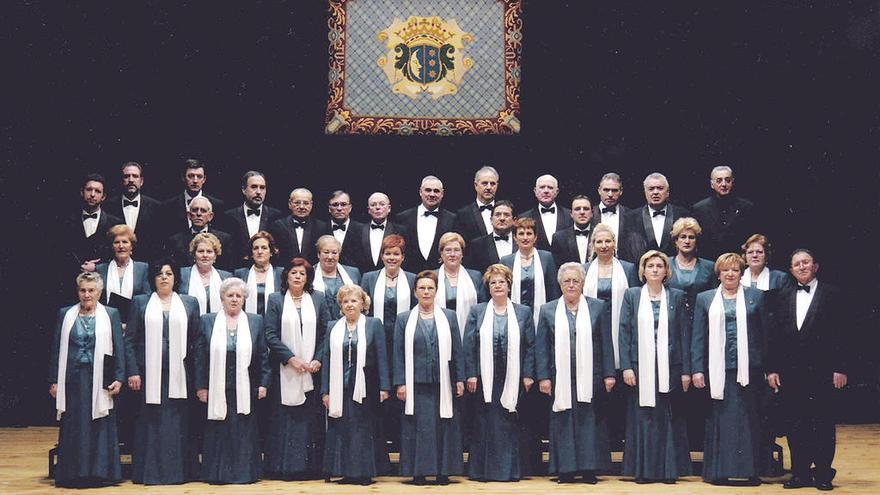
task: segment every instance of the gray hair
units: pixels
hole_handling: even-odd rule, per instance
[[[558,180],[553,176],[549,174],[545,174],[538,177],[535,182],[535,187],[537,187],[540,182],[545,179],[547,179],[551,180],[554,186],[554,187],[558,188]]]
[[[230,277],[223,281],[222,282],[219,288],[220,297],[224,297],[226,293],[232,290],[240,290],[244,299],[247,299],[249,292],[247,285],[242,279],[235,277]]]
[[[585,280],[586,273],[584,268],[582,264],[575,262],[566,262],[559,267],[557,274],[557,281],[561,286],[562,282],[563,276],[566,272],[573,271],[577,272],[582,282]]]
[[[444,187],[442,181],[437,177],[433,175],[429,175],[424,177],[421,181],[420,185],[420,189],[424,186],[427,181],[436,181],[440,183],[440,188],[444,190]]]
[[[99,291],[103,291],[104,285],[103,279],[99,273],[95,272],[82,272],[75,278],[76,282],[77,288],[84,282],[95,282],[96,286]]]
[[[474,179],[475,183],[478,180],[479,176],[485,173],[492,173],[495,177],[496,181],[500,180],[500,175],[494,167],[490,166],[483,166],[475,172]]]
[[[662,174],[658,172],[654,172],[645,177],[643,184],[643,188],[646,187],[649,180],[660,180],[664,183],[666,188],[669,189],[669,183],[666,177]]]
[[[213,210],[213,206],[211,202],[207,197],[201,196],[197,196],[197,197],[192,199],[190,202],[190,208],[196,201],[200,201],[203,202],[207,204],[207,210],[210,212],[214,211]]]
[[[313,197],[313,195],[311,191],[306,188],[296,188],[291,191],[291,192],[289,196],[290,197],[297,193],[305,193],[312,197]]]
[[[710,175],[710,179],[711,179],[713,175],[719,172],[726,172],[730,173],[731,177],[734,177],[734,173],[731,167],[726,165],[718,165],[720,166],[716,166],[711,170]]]
[[[609,180],[616,182],[622,186],[622,181],[620,177],[617,173],[611,172],[607,172],[609,173],[604,174],[600,180],[600,183]]]

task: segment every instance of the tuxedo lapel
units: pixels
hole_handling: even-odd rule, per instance
[[[816,288],[816,292],[812,299],[812,300],[806,314],[800,331],[802,335],[806,335],[812,328],[818,309],[823,304],[824,292],[822,284],[818,284]],[[797,290],[795,290],[795,300],[797,296]]]
[[[675,219],[674,216],[674,210],[673,206],[667,203],[665,210],[663,230],[661,236],[660,250],[665,251],[670,246],[671,240],[671,229]]]
[[[652,245],[653,246],[657,246],[655,235],[654,233],[650,210],[649,206],[644,206],[646,207],[641,208],[642,212],[643,227],[644,229],[646,240],[647,240],[646,247],[650,249]]]

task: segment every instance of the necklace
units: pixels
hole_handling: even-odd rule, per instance
[[[268,270],[268,266],[261,268],[255,265],[254,264],[254,268],[255,272],[260,273],[266,273]]]
[[[680,256],[676,256],[676,261],[679,267],[685,269],[689,268],[693,268],[696,264],[697,258],[695,257],[686,261],[682,261],[682,257]]]
[[[386,271],[386,279],[393,282],[397,280],[399,276],[399,271],[398,274],[393,276],[389,275]]]

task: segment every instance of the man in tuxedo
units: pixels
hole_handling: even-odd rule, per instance
[[[438,246],[440,237],[445,233],[456,229],[456,215],[450,211],[440,208],[444,193],[443,183],[437,177],[429,175],[422,179],[419,192],[421,202],[419,206],[405,210],[396,217],[396,223],[402,227],[406,241],[406,255],[404,263],[404,270],[416,273],[428,269],[437,269],[440,265]]]
[[[613,172],[609,172],[604,175],[600,181],[598,188],[598,192],[600,200],[597,211],[593,212],[591,225],[594,227],[600,223],[608,225],[614,234],[616,242],[619,243],[625,237],[624,222],[625,215],[630,210],[620,202],[623,190],[622,181],[619,175]]]
[[[124,223],[121,219],[103,210],[102,204],[106,198],[106,180],[101,174],[88,174],[84,179],[80,190],[81,206],[79,210],[68,217],[65,223],[63,242],[71,259],[83,271],[94,271],[96,263],[109,260],[112,254],[106,235],[109,228],[115,225]]]
[[[511,232],[514,224],[513,205],[509,200],[497,200],[493,209],[491,217],[493,232],[474,239],[468,242],[465,250],[466,256],[464,263],[465,267],[473,269],[483,273],[490,265],[499,263],[501,258],[510,254],[516,249],[516,244]]]
[[[167,239],[164,250],[165,254],[172,257],[179,266],[188,266],[192,264],[193,260],[190,250],[190,242],[197,233],[210,233],[216,236],[220,242],[222,249],[215,263],[215,267],[231,271],[239,265],[239,260],[234,259],[234,248],[230,249],[233,244],[231,234],[215,229],[211,225],[214,215],[213,207],[210,200],[201,196],[193,199],[189,205],[189,214],[191,227],[176,233]]]
[[[183,172],[181,177],[185,187],[183,192],[165,200],[163,204],[165,211],[164,215],[168,222],[170,233],[190,228],[189,206],[191,201],[197,197],[206,197],[217,211],[223,211],[224,203],[219,199],[203,192],[203,188],[207,178],[207,165],[203,162],[196,159],[186,159]]]
[[[808,249],[796,249],[791,257],[790,271],[798,285],[782,288],[778,294],[777,321],[771,332],[767,368],[768,385],[779,393],[790,420],[788,439],[791,456],[792,478],[784,483],[784,488],[796,488],[814,486],[820,490],[831,490],[833,478],[836,472],[831,466],[834,457],[836,438],[833,415],[836,396],[835,390],[846,386],[850,343],[848,338],[843,295],[837,287],[817,280],[818,261]]]
[[[296,188],[290,194],[288,204],[291,215],[275,220],[268,229],[273,236],[279,250],[278,259],[284,261],[278,265],[286,264],[291,258],[300,257],[307,259],[313,265],[317,263],[317,251],[315,243],[320,236],[328,232],[327,223],[311,217],[313,205],[313,194],[306,188]]]
[[[146,261],[151,260],[160,252],[164,238],[161,226],[162,203],[157,200],[142,193],[144,181],[143,166],[137,162],[131,161],[124,163],[121,170],[122,176],[121,182],[122,194],[111,198],[106,202],[106,210],[113,215],[123,220],[135,233],[138,241],[135,255],[137,259]]]
[[[554,259],[559,266],[567,262],[575,262],[583,264],[589,261],[588,255],[590,247],[592,221],[594,216],[592,206],[588,197],[584,195],[577,195],[572,199],[571,216],[573,223],[571,227],[557,231],[554,235],[551,248]]]
[[[350,195],[344,191],[338,190],[331,193],[328,203],[328,208],[331,221],[329,226],[330,232],[341,244],[341,249],[339,261],[341,264],[353,267],[358,267],[362,265],[362,253],[359,247],[365,228],[364,224],[353,220],[350,217],[352,206]]]
[[[392,208],[390,199],[385,193],[375,192],[368,197],[368,213],[371,219],[370,223],[362,231],[358,247],[361,253],[361,269],[362,273],[378,270],[384,266],[381,260],[381,245],[384,238],[389,235],[401,233],[401,228],[389,220],[389,216]]]
[[[751,234],[762,231],[756,217],[753,203],[732,193],[734,185],[734,176],[731,167],[722,165],[713,168],[710,174],[710,188],[714,191],[712,195],[694,204],[692,213],[702,228],[699,244],[700,256],[712,260],[724,252],[738,252],[739,247]]]
[[[671,236],[672,225],[678,218],[691,216],[687,209],[669,203],[670,189],[666,177],[662,174],[655,172],[648,175],[643,183],[646,201],[646,205],[629,211],[624,219],[624,227],[625,237],[619,240],[619,254],[621,258],[634,263],[638,263],[640,256],[649,250],[658,250],[670,256],[675,254],[676,248]]]
[[[492,166],[484,166],[475,173],[474,182],[474,187],[476,194],[476,200],[456,211],[456,215],[458,232],[467,240],[479,238],[484,236],[492,231],[491,214],[499,183],[499,174]]]
[[[557,179],[551,175],[542,175],[536,179],[534,191],[535,196],[538,201],[537,207],[521,213],[518,217],[529,217],[535,220],[537,238],[536,249],[550,251],[553,235],[557,231],[571,226],[571,212],[566,208],[557,206],[555,200],[559,192]]]
[[[242,258],[250,254],[248,250],[250,238],[259,231],[266,231],[271,222],[280,216],[280,211],[265,204],[267,189],[267,182],[265,176],[260,172],[251,170],[245,173],[242,178],[241,185],[241,190],[244,200],[242,205],[235,207],[224,212],[220,223],[222,228],[232,235],[232,241],[229,246],[231,259],[235,260],[236,267],[246,266]]]

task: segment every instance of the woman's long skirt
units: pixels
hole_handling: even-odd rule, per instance
[[[712,400],[710,412],[705,425],[705,439],[703,473],[703,479],[709,481],[731,478],[749,478],[759,476],[761,463],[762,427],[758,411],[758,387],[763,386],[762,376],[753,373],[746,388],[736,382],[736,370],[728,370],[726,374],[723,400]]]
[[[624,476],[632,476],[638,480],[654,481],[674,479],[691,474],[691,464],[688,447],[687,431],[684,416],[673,411],[673,400],[670,396],[678,391],[665,394],[656,392],[655,407],[643,407],[639,405],[638,387],[632,387],[629,408],[627,412],[626,437],[624,451],[622,472]]]
[[[379,434],[379,403],[370,394],[378,395],[378,387],[371,387],[368,382],[367,395],[361,404],[352,400],[353,389],[346,386],[343,390],[343,407],[342,416],[338,418],[328,418],[328,426],[323,461],[323,470],[326,475],[350,478],[371,478],[388,470],[389,463],[387,453]]]
[[[107,417],[92,420],[92,365],[81,365],[67,370],[66,385],[66,410],[61,417],[58,444],[58,460],[55,473],[56,486],[65,486],[97,485],[121,481],[121,472],[115,411],[111,409]]]
[[[572,409],[559,412],[550,412],[549,427],[549,472],[555,474],[572,474],[589,471],[610,470],[611,464],[609,432],[603,405],[599,403],[607,398],[603,387],[594,387],[592,403],[577,402],[576,379],[572,381]],[[601,377],[594,377],[594,383],[602,383]]]
[[[520,463],[520,434],[517,413],[512,413],[500,405],[500,398],[503,387],[504,379],[503,374],[500,379],[496,377],[492,403],[484,403],[481,381],[474,395],[477,399],[473,433],[475,437],[470,447],[468,466],[468,476],[473,479],[485,481],[518,481],[522,475]]]
[[[280,391],[276,383],[271,396],[273,407],[269,425],[269,433],[267,438],[264,468],[268,476],[282,479],[320,477],[322,470],[322,458],[324,447],[325,410],[322,404],[320,395],[317,389],[306,393],[306,401],[298,406],[288,406],[281,404]]]
[[[257,421],[255,411],[256,397],[253,393],[251,397],[251,414],[238,414],[235,383],[235,354],[231,351],[227,356],[226,390],[227,414],[225,420],[208,420],[205,427],[202,465],[202,480],[211,483],[251,483],[259,480],[262,474],[262,462]]]
[[[413,415],[403,414],[401,421],[400,476],[445,476],[463,474],[462,438],[461,433],[461,414],[454,402],[453,418],[443,419],[439,416],[440,398],[439,384],[416,384],[415,389]]]

